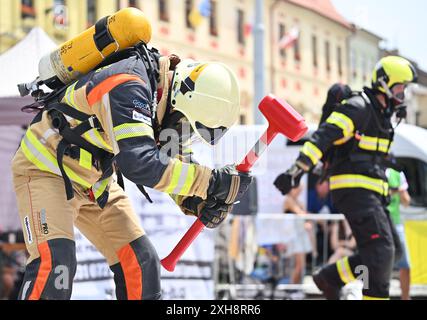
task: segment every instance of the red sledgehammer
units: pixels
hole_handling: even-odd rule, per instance
[[[280,133],[284,135],[294,142],[300,140],[308,130],[303,117],[288,104],[272,95],[268,95],[260,102],[259,109],[270,123],[266,131],[246,156],[240,165],[236,166],[238,171],[244,173],[248,173],[252,167],[275,137]],[[186,250],[206,226],[198,218],[168,256],[161,261],[162,266],[170,272],[174,271],[176,264]]]

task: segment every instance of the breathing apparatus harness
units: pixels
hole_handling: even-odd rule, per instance
[[[52,121],[52,126],[57,129],[62,138],[57,147],[57,157],[58,165],[64,181],[68,201],[74,197],[74,193],[71,181],[64,169],[63,161],[64,155],[69,156],[74,159],[80,159],[80,150],[83,149],[92,154],[93,164],[97,170],[101,170],[102,175],[98,182],[108,178],[113,174],[115,167],[119,185],[124,189],[123,177],[118,168],[114,166],[115,155],[88,142],[81,136],[94,128],[103,133],[103,129],[96,116],[86,114],[61,101],[65,92],[70,85],[57,86],[52,92],[46,93],[40,88],[44,83],[37,80],[30,84],[18,85],[22,96],[30,93],[35,100],[33,104],[22,107],[22,112],[38,112],[31,124],[37,123],[41,120],[43,112],[47,111]],[[116,52],[104,59],[104,61],[92,70],[96,70],[122,60],[135,56],[143,62],[146,68],[153,94],[152,99],[153,103],[152,122],[154,130],[158,130],[159,126],[156,119],[157,97],[157,84],[159,76],[158,62],[160,55],[156,48],[148,49],[144,42],[141,42],[135,46]],[[98,37],[95,34],[95,39],[98,39],[97,44],[101,50],[110,44],[112,40],[115,41],[108,32],[102,32],[102,23],[107,23],[101,19],[96,26]],[[108,199],[108,195],[104,195],[97,199],[98,204],[102,209],[106,204]],[[81,122],[76,127],[72,128],[66,118],[68,116]],[[142,192],[149,202],[153,203],[143,186],[137,185],[138,189]]]

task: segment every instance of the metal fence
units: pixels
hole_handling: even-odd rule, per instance
[[[216,239],[216,253],[214,271],[215,279],[215,293],[217,299],[321,299],[321,294],[310,277],[314,271],[327,263],[334,251],[331,245],[331,233],[334,223],[344,223],[345,219],[342,214],[311,214],[300,216],[289,214],[260,214],[256,216],[233,216],[228,223],[219,228]],[[304,248],[298,248],[305,252],[305,266],[300,281],[291,281],[289,274],[295,266],[295,255],[299,250],[292,250],[295,241],[304,242],[302,231],[316,235],[309,251]],[[356,282],[347,286],[343,292],[344,299],[361,299],[361,283]],[[412,286],[411,293],[425,297],[427,296],[427,286]],[[400,296],[399,283],[395,276],[391,284],[391,296]],[[266,253],[277,245],[284,250],[271,254]],[[309,223],[313,228],[303,228]]]

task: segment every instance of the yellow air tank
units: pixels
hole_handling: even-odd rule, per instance
[[[151,25],[143,12],[136,8],[125,8],[110,16],[99,20],[96,25],[90,28],[74,38],[66,42],[53,52],[43,57],[39,63],[39,70],[40,80],[53,89],[59,85],[64,84],[68,84],[82,75],[86,74],[98,65],[107,57],[113,53],[133,46],[141,42],[147,43],[151,40],[152,30]]]

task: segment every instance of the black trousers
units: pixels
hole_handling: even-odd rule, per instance
[[[402,253],[401,244],[396,230],[391,220],[387,207],[388,202],[386,198],[375,192],[363,189],[342,189],[332,191],[332,198],[334,205],[340,212],[344,214],[349,223],[357,243],[358,249],[357,254],[325,267],[321,271],[324,275],[333,285],[340,286],[344,286],[348,281],[345,280],[357,278],[363,281],[364,285],[363,294],[365,298],[378,298],[380,299],[389,298],[390,281],[394,262],[399,259]]]

